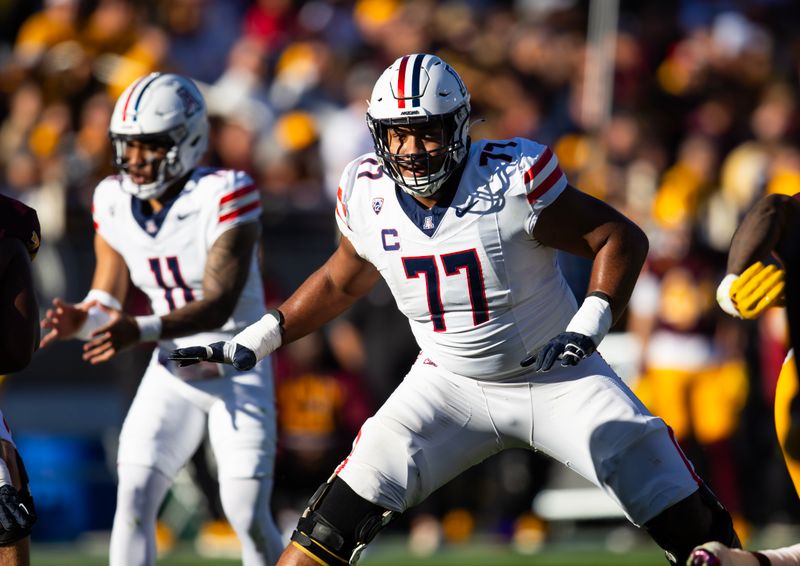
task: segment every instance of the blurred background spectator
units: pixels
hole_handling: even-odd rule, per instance
[[[618,13],[602,13],[613,32],[605,82],[600,48],[592,49],[592,1],[386,0],[11,0],[0,3],[0,191],[37,208],[45,236],[35,268],[41,305],[57,295],[74,302],[92,272],[91,190],[110,170],[107,129],[112,102],[132,79],[156,69],[193,76],[207,97],[213,127],[207,164],[246,170],[256,179],[264,201],[262,265],[270,302],[298,285],[337,245],[333,206],[342,165],[372,148],[363,113],[377,73],[402,53],[435,52],[457,67],[472,93],[473,138],[529,137],[552,146],[574,185],[622,209],[645,229],[651,239],[651,256],[627,316],[614,330],[634,338],[621,358],[626,377],[654,412],[664,416],[725,503],[735,512],[742,534],[777,523],[800,524],[800,511],[777,451],[770,414],[775,379],[787,347],[781,310],[750,324],[727,320],[713,303],[713,290],[722,276],[728,243],[743,212],[763,194],[800,192],[800,134],[796,101],[800,78],[800,4],[791,0],[714,0],[620,1]],[[36,357],[22,379],[10,379],[2,392],[22,453],[43,475],[31,478],[41,513],[34,540],[72,540],[88,530],[108,528],[113,510],[113,442],[147,353],[138,347],[110,366],[90,367],[80,361],[79,344],[63,343]],[[350,313],[284,355],[278,398],[283,400],[275,505],[290,508],[314,491],[331,462],[344,457],[360,420],[387,397],[417,353],[412,336],[380,284]],[[480,528],[512,538],[515,524],[531,526],[529,501],[553,473],[526,457],[509,456],[513,461],[478,466],[468,480],[495,495],[492,504],[476,500],[453,520],[445,492],[423,510],[444,524],[443,540],[458,541]],[[583,260],[562,255],[564,269],[576,294],[584,293],[588,268]],[[318,420],[314,430],[299,431],[300,404],[303,395]],[[45,473],[56,456],[65,481],[81,488],[69,492]],[[172,520],[180,537],[198,530],[192,522]],[[93,513],[78,513],[66,500],[77,500]]]

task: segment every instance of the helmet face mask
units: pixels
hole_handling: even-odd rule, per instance
[[[386,174],[405,191],[418,197],[428,197],[435,193],[466,157],[469,113],[469,95],[458,74],[438,57],[424,54],[415,54],[399,58],[381,76],[374,87],[367,115],[367,120],[373,139],[376,154]],[[425,148],[409,148],[396,139],[397,133],[404,131],[426,141]]]
[[[192,81],[179,75],[154,73],[136,81],[125,90],[115,105],[109,130],[113,151],[113,164],[122,175],[122,188],[139,199],[157,199],[175,182],[196,167],[206,150],[208,141],[208,125],[203,97]],[[130,163],[130,150],[134,145],[140,148],[140,158],[134,166]]]

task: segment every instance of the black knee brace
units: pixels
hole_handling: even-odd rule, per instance
[[[297,528],[293,533],[291,539],[296,546],[322,563],[330,565],[345,564],[355,564],[363,550],[379,531],[393,519],[396,513],[382,508],[365,500],[355,493],[345,482],[334,475],[316,491],[309,501],[308,507],[299,520]]]
[[[656,543],[665,550],[667,559],[670,564],[684,564],[695,546],[708,542],[716,541],[732,548],[742,548],[734,528],[730,514],[707,485],[702,484],[697,492],[703,505],[711,511],[711,523],[705,532],[692,533],[693,536],[679,535],[672,525],[658,518],[646,524],[645,528]],[[673,506],[676,512],[671,518],[678,523],[690,520],[692,509],[683,505],[689,498]],[[683,507],[678,512],[678,505]],[[669,509],[664,514],[671,513]]]

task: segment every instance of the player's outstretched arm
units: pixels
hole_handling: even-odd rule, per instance
[[[189,365],[205,360],[231,364],[241,370],[248,369],[283,344],[297,339],[319,328],[346,310],[373,287],[379,276],[377,269],[359,256],[348,239],[343,236],[339,247],[320,269],[315,272],[275,311],[270,312],[257,322],[249,326],[234,337],[232,341],[177,349],[169,357],[182,365]]]
[[[248,277],[254,249],[260,233],[258,222],[251,222],[231,228],[219,236],[209,250],[204,269],[203,286],[203,298],[189,303],[163,316],[153,315],[135,317],[117,312],[110,313],[111,320],[106,326],[98,330],[94,337],[84,347],[84,358],[94,364],[108,360],[121,350],[137,342],[184,336],[221,327],[231,315]]]
[[[594,260],[587,297],[563,333],[555,337],[541,350],[521,362],[523,366],[533,365],[535,371],[548,371],[556,360],[561,360],[562,366],[575,365],[593,353],[613,324],[621,315],[625,309],[648,252],[648,240],[640,228],[614,208],[572,187],[568,186],[552,204],[543,210],[534,228],[533,235],[541,244]]]
[[[733,236],[728,257],[727,274],[717,289],[717,301],[725,312],[737,318],[755,318],[771,306],[784,304],[785,272],[779,267],[768,263],[774,255],[786,266],[798,261],[800,254],[798,239],[800,235],[800,200],[786,195],[768,195],[757,202],[747,213]]]
[[[736,231],[731,242],[727,265],[728,273],[741,273],[757,261],[766,262],[774,252],[783,262],[787,259],[785,255],[798,245],[791,236],[796,235],[797,227],[800,222],[800,200],[786,195],[769,195],[759,200],[746,214]]]
[[[196,333],[218,329],[227,321],[233,312],[248,278],[253,257],[253,252],[260,236],[260,224],[255,221],[229,228],[215,240],[208,252],[203,277],[203,298],[191,302],[161,317],[161,326],[160,337],[171,338],[191,335]]]
[[[128,285],[128,269],[122,256],[107,243],[99,234],[95,234],[94,245],[96,262],[91,289],[83,300],[76,304],[68,303],[58,297],[53,299],[52,305],[46,312],[39,326],[49,332],[42,337],[39,347],[45,347],[56,341],[75,338],[90,342],[96,334],[107,330],[113,318],[120,318],[121,302],[127,293]]]

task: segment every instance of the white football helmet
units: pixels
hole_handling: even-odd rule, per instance
[[[159,198],[172,183],[192,170],[199,162],[208,147],[208,124],[204,99],[197,87],[190,79],[174,74],[152,73],[135,81],[126,88],[116,103],[112,116],[109,131],[114,153],[114,165],[123,176],[122,188],[136,197],[145,200]],[[142,184],[134,183],[127,171],[128,167],[125,156],[127,142],[134,140],[167,148],[167,156],[159,163],[155,163],[156,178],[153,182]]]
[[[470,108],[470,96],[463,82],[455,70],[438,57],[427,54],[411,54],[399,58],[384,71],[374,86],[367,113],[367,121],[372,135],[376,154],[386,174],[405,191],[413,195],[425,197],[434,194],[457,168],[467,153],[468,123]],[[419,124],[428,125],[432,123],[440,126],[442,134],[442,147],[434,152],[425,151],[413,154],[395,154],[389,150],[387,129],[399,125],[413,126]],[[404,176],[401,165],[412,166],[416,163],[422,163],[427,174]],[[442,165],[436,172],[430,169],[431,158],[436,159],[444,157]]]

